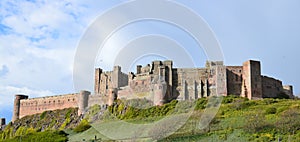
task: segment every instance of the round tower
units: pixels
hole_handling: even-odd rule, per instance
[[[159,105],[157,106],[163,105],[166,101],[166,97],[165,99],[167,89],[167,85],[165,81],[159,77],[159,78],[156,84],[154,84],[154,99],[153,101],[154,105]]]
[[[78,95],[78,115],[84,114],[84,112],[87,106],[88,106],[88,102],[89,96],[91,93],[88,91],[82,90]]]
[[[20,111],[20,101],[23,99],[28,99],[28,96],[24,95],[17,94],[16,96],[15,94],[14,107],[12,121],[13,122],[18,119],[19,119]]]

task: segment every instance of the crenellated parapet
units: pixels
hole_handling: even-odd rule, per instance
[[[79,93],[67,94],[63,95],[51,96],[35,98],[28,98],[28,96],[24,95],[17,95],[15,96],[14,105],[14,111],[13,115],[12,122],[25,116],[30,115],[41,113],[45,111],[55,110],[67,108],[78,108],[79,115],[83,114],[85,109],[88,105],[88,97],[91,93],[87,91],[82,91]]]
[[[81,91],[77,93],[63,95],[34,98],[29,98],[25,95],[15,95],[13,117],[12,122],[27,115],[39,113],[50,110],[62,109],[71,107],[78,108],[78,114],[81,115],[85,113],[86,108],[96,104],[105,108],[110,105],[113,105],[116,99],[146,99],[152,101],[154,105],[162,105],[175,99],[180,100],[194,100],[200,98],[214,96],[220,96],[235,95],[251,99],[274,98],[279,97],[283,93],[287,95],[291,98],[294,98],[293,93],[293,88],[291,85],[283,86],[281,81],[274,78],[261,75],[261,65],[259,61],[251,60],[244,62],[242,66],[225,66],[222,61],[207,61],[205,67],[201,68],[175,68],[172,61],[168,60],[164,61],[155,61],[145,66],[137,65],[136,73],[130,72],[127,74],[123,73],[120,66],[116,66],[110,71],[104,71],[100,68],[95,68],[95,78],[94,93],[92,94],[88,91]]]

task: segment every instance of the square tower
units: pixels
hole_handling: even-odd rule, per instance
[[[241,95],[242,97],[246,97],[249,99],[258,99],[263,97],[262,94],[262,87],[261,70],[261,66],[259,61],[256,61],[250,60],[243,63],[243,74],[242,91]]]

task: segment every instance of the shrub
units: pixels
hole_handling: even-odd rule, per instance
[[[271,108],[267,108],[265,112],[267,114],[276,114],[277,110],[275,107],[269,107]]]
[[[225,104],[231,103],[235,100],[233,99],[237,97],[233,95],[229,95],[229,96],[224,97],[222,101],[223,104]]]
[[[197,110],[201,109],[205,109],[206,107],[207,102],[206,98],[201,98],[196,100],[196,105],[195,109]]]
[[[47,111],[44,111],[40,116],[40,120],[44,119],[47,113]]]
[[[68,138],[66,133],[62,131],[46,131],[42,132],[37,132],[31,133],[27,135],[23,136],[18,136],[11,139],[8,139],[2,141],[4,142],[20,142],[18,141],[27,142],[35,141],[46,142],[64,142],[68,141]]]
[[[263,98],[263,103],[267,105],[279,102],[275,99],[271,98],[265,98],[264,100]]]
[[[66,118],[64,122],[60,127],[60,130],[66,129],[65,128],[71,121],[71,119],[70,118]]]
[[[74,131],[78,133],[81,132],[82,132],[90,128],[91,126],[87,120],[85,119],[83,119],[80,123],[79,125],[74,128]]]

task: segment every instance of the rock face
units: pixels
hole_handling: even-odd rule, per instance
[[[80,116],[78,116],[78,109],[76,108],[69,108],[65,109],[52,111],[46,111],[42,113],[26,116],[22,118],[17,120],[12,123],[15,132],[19,127],[21,127],[34,128],[34,129],[42,131],[49,129],[55,129],[55,130],[68,128],[72,128],[78,125],[80,121]]]

